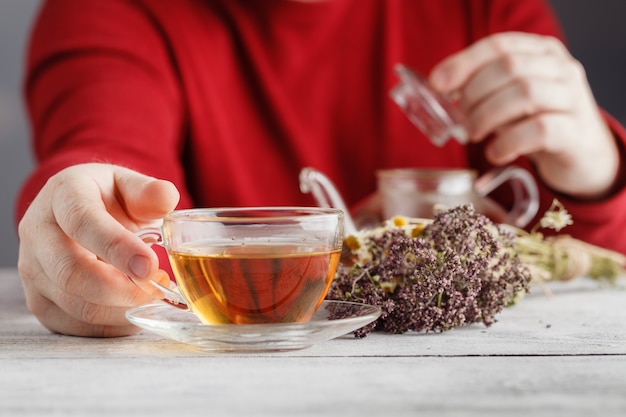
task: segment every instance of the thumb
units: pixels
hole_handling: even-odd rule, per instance
[[[126,171],[121,175],[116,175],[115,179],[117,191],[128,216],[134,220],[140,222],[153,220],[162,217],[175,208],[180,198],[180,195],[174,184],[168,181],[156,179],[133,171]]]

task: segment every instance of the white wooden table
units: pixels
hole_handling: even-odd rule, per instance
[[[0,269],[0,416],[44,415],[49,416],[135,415],[160,416],[358,416],[626,416],[626,290],[623,283],[619,288],[608,288],[583,278],[567,284],[552,285],[553,297],[548,298],[536,288],[521,303],[504,311],[490,329],[477,324],[441,334],[372,335],[361,340],[346,336],[304,350],[279,353],[249,354],[210,354],[144,332],[134,336],[111,339],[80,338],[49,334],[25,308],[19,277],[14,269]]]

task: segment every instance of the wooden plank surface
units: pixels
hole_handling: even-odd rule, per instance
[[[626,416],[626,291],[623,286],[607,288],[585,279],[551,286],[554,294],[550,298],[535,290],[519,304],[504,311],[490,329],[477,324],[441,334],[372,335],[360,340],[347,336],[300,351],[260,354],[211,354],[144,332],[134,336],[114,339],[78,338],[49,334],[25,308],[18,277],[14,270],[0,270],[0,415],[148,415],[275,416],[320,415],[363,416],[422,415],[497,416],[507,415]]]

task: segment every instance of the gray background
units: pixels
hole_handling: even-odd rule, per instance
[[[17,190],[33,165],[30,153],[29,132],[24,113],[21,95],[21,76],[23,67],[24,49],[30,25],[40,0],[0,0],[0,197],[0,267],[11,267],[16,265],[18,249],[16,229],[14,222],[14,203]],[[626,89],[626,0],[550,0],[560,18],[573,55],[585,65],[590,82],[598,102],[622,122],[626,124],[626,101],[622,96]]]

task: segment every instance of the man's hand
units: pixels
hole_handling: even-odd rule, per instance
[[[133,333],[137,330],[126,321],[124,314],[128,307],[148,302],[150,298],[129,280],[126,274],[138,279],[151,278],[165,285],[169,279],[165,272],[158,269],[158,260],[153,250],[133,233],[137,230],[155,222],[176,206],[179,195],[173,184],[146,176],[125,168],[103,164],[84,164],[68,168],[51,177],[27,210],[19,225],[20,243],[18,269],[22,279],[28,306],[41,323],[51,331],[72,335],[89,336],[119,336]]]

